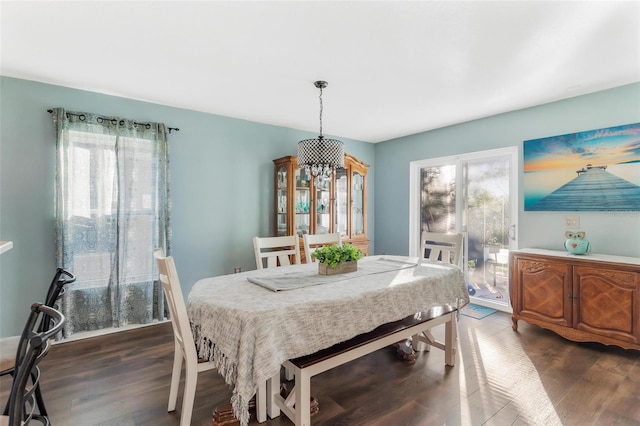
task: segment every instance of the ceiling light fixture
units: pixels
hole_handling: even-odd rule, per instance
[[[306,169],[313,176],[318,178],[317,181],[321,186],[325,179],[329,179],[336,168],[344,168],[344,144],[340,140],[323,138],[322,129],[322,116],[323,110],[322,91],[329,84],[325,81],[317,81],[313,84],[320,89],[320,93],[319,97],[320,101],[320,133],[318,137],[313,139],[306,139],[298,142],[298,153],[297,157],[298,163],[298,167]]]

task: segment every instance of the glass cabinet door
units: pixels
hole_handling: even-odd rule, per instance
[[[352,176],[352,221],[351,236],[353,237],[359,235],[364,234],[364,176],[358,172],[354,172]]]
[[[329,232],[330,226],[330,201],[331,197],[330,188],[330,179],[326,179],[320,180],[316,179],[314,186],[315,195],[316,221],[315,234],[325,234]]]
[[[310,206],[311,196],[310,198],[311,182],[310,175],[303,169],[295,169],[295,232],[300,236],[309,233],[310,225]]]
[[[275,236],[296,235],[302,239],[304,234],[323,234],[339,232],[344,242],[349,242],[362,251],[367,256],[369,252],[369,241],[367,237],[367,195],[366,177],[369,166],[351,155],[344,153],[344,167],[336,169],[329,180],[314,178],[307,170],[298,168],[297,157],[292,155],[284,156],[273,160],[275,167],[275,198],[274,202],[275,218]]]
[[[343,236],[348,236],[348,189],[347,182],[348,178],[346,169],[342,168],[335,169],[335,183],[336,187],[335,192],[336,199],[335,200],[335,223],[334,232],[339,232]]]
[[[285,164],[277,169],[276,173],[277,185],[276,204],[277,214],[277,236],[286,236],[287,234],[287,168]]]

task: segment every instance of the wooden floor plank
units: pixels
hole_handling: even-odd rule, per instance
[[[394,348],[386,348],[312,378],[312,393],[320,405],[320,412],[311,419],[316,426],[353,425],[505,425],[560,424],[564,426],[609,424],[640,425],[640,353],[594,343],[572,343],[547,330],[521,322],[518,332],[512,331],[510,315],[497,312],[481,320],[461,316],[459,326],[459,356],[455,367],[445,367],[443,352],[437,349],[418,355],[415,365],[407,365],[396,359]],[[141,329],[116,333],[84,340],[54,345],[42,364],[43,376],[42,387],[53,424],[57,426],[132,425],[179,426],[181,396],[175,413],[167,413],[167,402],[173,354],[173,340],[170,324],[160,324]],[[199,375],[192,425],[212,425],[212,410],[230,400],[231,389],[216,371],[208,371]],[[292,425],[285,416],[266,421],[265,426]],[[5,377],[0,380],[0,396],[6,401],[10,381]],[[440,338],[443,330],[439,327],[433,331]],[[259,425],[252,416],[251,426]]]

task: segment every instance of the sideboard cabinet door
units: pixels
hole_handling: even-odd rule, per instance
[[[565,327],[571,327],[572,321],[571,269],[569,265],[555,262],[524,259],[518,259],[515,270],[518,275],[519,289],[517,293],[520,316],[539,320]]]
[[[575,304],[574,320],[574,328],[588,332],[634,343],[640,343],[640,273],[612,269],[581,266],[575,266],[573,279],[578,303]]]

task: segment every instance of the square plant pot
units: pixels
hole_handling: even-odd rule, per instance
[[[335,275],[345,273],[353,272],[357,271],[357,261],[349,261],[342,263],[340,263],[334,268],[329,267],[326,263],[318,263],[318,273],[321,275]]]

